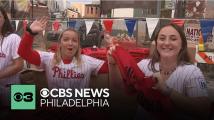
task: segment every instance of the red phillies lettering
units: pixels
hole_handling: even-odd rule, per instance
[[[52,68],[53,73],[53,77],[61,78],[70,79],[83,79],[85,75],[82,73],[78,73],[70,69],[62,69],[57,66],[56,66]]]

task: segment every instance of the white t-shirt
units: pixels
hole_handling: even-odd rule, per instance
[[[11,34],[5,37],[4,38],[3,43],[4,44],[0,45],[0,71],[5,69],[5,68],[11,64],[12,64],[12,60],[13,60],[19,57],[18,52],[17,54],[19,43],[20,45],[21,38],[16,34]],[[20,83],[19,77],[19,73],[15,74],[8,77],[0,79],[0,98],[3,102],[4,105],[4,100],[1,99],[6,98],[10,92],[9,85],[11,84],[15,84]],[[5,102],[8,102],[8,100],[5,100]],[[2,42],[0,39],[0,43]]]
[[[64,64],[62,60],[58,65],[54,66],[52,64],[52,60],[54,56],[54,53],[46,52],[39,52],[41,59],[41,67],[45,69],[46,73],[46,77],[48,81],[48,85],[49,89],[56,88],[84,88],[89,87],[89,83],[91,75],[91,74],[95,74],[95,76],[105,61],[101,60],[89,56],[83,55],[81,55],[82,64],[78,66],[78,65],[74,63],[77,63],[72,61],[70,64]]]
[[[169,87],[186,96],[191,97],[195,97],[208,96],[207,91],[207,87],[206,82],[202,73],[199,68],[194,65],[189,64],[191,65],[186,65],[178,66],[176,69],[170,76],[166,81],[166,83]],[[148,68],[148,65],[150,61],[150,59],[143,59],[145,60],[141,60],[138,64],[138,66],[141,70],[146,76],[152,76],[153,72]],[[155,66],[156,70],[160,71],[159,70],[159,63],[156,63]]]

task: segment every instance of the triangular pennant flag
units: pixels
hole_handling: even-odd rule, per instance
[[[18,29],[19,21],[20,20],[15,20],[16,27],[15,25],[16,31]]]
[[[94,22],[94,20],[87,20],[85,21],[86,27],[86,36],[88,34],[91,29],[92,26]]]
[[[43,32],[43,36],[45,36],[45,30],[43,30],[42,34]]]
[[[60,30],[64,30],[67,29],[67,21],[63,21],[62,20],[61,25],[60,29],[61,28]]]
[[[101,19],[101,24],[102,28],[104,28],[103,30],[105,30],[104,22],[104,19]]]
[[[133,33],[136,21],[136,19],[125,19],[126,27],[127,25],[128,33],[129,37],[131,37]]]
[[[67,22],[69,23],[67,24],[69,28],[73,28],[74,29],[76,24],[76,20],[72,20]]]
[[[171,22],[178,25],[178,26],[183,27],[185,21],[181,19],[172,19],[172,21]]]
[[[107,19],[102,21],[104,22],[103,23],[105,27],[105,31],[109,33],[113,32],[112,31],[113,20]]]
[[[127,29],[124,19],[116,19],[115,21],[114,19],[114,24],[112,25],[112,29],[115,30],[127,30]]]
[[[60,24],[58,20],[55,20],[52,25],[54,31],[58,31],[61,25]]]
[[[146,18],[147,26],[150,39],[158,23],[159,19],[160,18]]]
[[[172,10],[171,14],[171,18],[174,18],[175,16],[175,10]]]
[[[84,20],[78,20],[76,23],[75,29],[79,31],[79,30],[83,23],[84,23],[85,25]]]
[[[201,29],[203,37],[204,42],[209,41],[209,39],[213,38],[210,36],[212,36],[212,32],[214,25],[214,20],[200,20]]]

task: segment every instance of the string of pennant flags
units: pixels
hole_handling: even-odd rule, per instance
[[[199,63],[203,63],[214,64],[214,51],[212,52],[205,52],[205,45],[208,41],[208,46],[210,46],[214,47],[214,19],[172,19],[152,18],[144,18],[146,19],[138,18],[125,18],[127,19],[122,19],[122,20],[126,26],[126,29],[129,37],[133,36],[133,33],[135,29],[136,23],[137,21],[142,20],[146,22],[146,25],[148,33],[149,38],[151,39],[155,29],[157,28],[158,23],[160,23],[160,20],[168,20],[168,21],[176,24],[182,27],[184,27],[184,30],[187,40],[191,40],[195,42],[198,47],[198,51],[196,54],[196,61]],[[60,29],[69,28],[67,27],[73,28],[77,27],[77,23],[80,21],[86,24],[86,35],[88,34],[92,27],[92,26],[96,20],[97,19],[73,19],[65,21],[61,21],[56,19],[56,20],[49,21],[52,23],[52,31],[59,31]],[[114,22],[119,19],[111,19],[107,18],[109,19],[99,19],[101,24],[105,31],[111,34],[114,23]],[[22,20],[12,20],[12,22],[17,30],[19,23],[22,22],[24,32],[27,25],[30,21],[31,20],[24,19]],[[43,31],[43,35],[45,35],[46,31]]]
[[[66,27],[75,28],[77,21],[78,20],[74,20],[64,21],[55,20],[53,21],[52,22],[52,30],[55,31],[59,31],[60,27],[62,27],[65,22],[68,25],[63,27]],[[128,32],[128,35],[131,36],[132,36],[134,29],[136,21],[136,19],[126,19],[125,21]],[[102,20],[103,26],[104,24],[105,31],[111,33],[112,31],[113,20],[109,19],[105,19],[107,20]],[[15,24],[14,25],[17,31],[19,22],[22,22],[24,32],[27,25],[30,21],[31,20],[27,20],[25,19],[23,20],[14,20],[11,22]],[[82,21],[85,22],[86,28],[86,34],[88,34],[92,26],[95,21],[95,20],[88,19],[90,20],[86,20]],[[16,22],[13,22],[14,21]]]
[[[214,31],[212,30],[214,25],[214,20],[210,19],[210,20],[201,19],[203,20],[195,19],[194,20],[200,21],[201,31],[203,36],[203,40],[206,41],[208,36],[214,34]],[[80,20],[78,20],[72,19],[74,20],[62,21],[56,20],[52,21],[52,30],[54,31],[58,31],[63,25],[61,24],[65,23],[68,25],[63,27],[68,27],[75,28],[76,23]],[[150,39],[152,35],[157,26],[158,22],[159,22],[160,18],[146,18],[145,17],[148,30],[149,35]],[[127,27],[128,35],[131,36],[133,35],[135,25],[137,20],[139,20],[136,18],[132,19],[128,18],[130,19],[124,19],[126,27]],[[112,31],[112,27],[114,23],[115,20],[118,20],[116,19],[101,19],[102,24],[105,29],[105,31],[111,33]],[[186,21],[193,20],[191,19],[168,19],[172,22],[175,23],[180,26],[183,26],[185,22]],[[96,20],[90,19],[84,19],[83,22],[85,22],[87,29],[87,33],[89,32],[92,26],[95,21]],[[29,20],[26,19],[22,20],[13,20],[11,21],[15,21],[15,25],[14,25],[17,31],[17,29],[18,25],[20,21],[23,22],[23,29],[25,29],[27,24],[31,21]]]

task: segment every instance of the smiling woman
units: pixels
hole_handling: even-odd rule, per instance
[[[150,119],[154,120],[159,119],[188,120],[208,119],[210,112],[210,102],[208,98],[206,81],[200,69],[196,66],[192,64],[188,55],[187,48],[187,41],[184,33],[182,29],[177,25],[173,23],[170,23],[160,28],[156,35],[154,39],[155,43],[153,52],[150,58],[141,60],[135,67],[134,59],[124,50],[120,47],[114,46],[110,47],[109,53],[114,57],[118,65],[124,80],[129,88],[130,91],[137,91],[137,101],[139,105],[137,114],[136,119]],[[157,101],[151,100],[153,99],[158,99],[165,102],[161,104]],[[171,103],[172,107],[165,111],[164,112],[164,107],[169,107]],[[161,94],[162,92],[162,98],[158,94]],[[153,98],[149,99],[150,96],[153,96]],[[159,92],[156,95],[155,92]]]
[[[173,119],[184,119],[195,118],[199,117],[201,119],[205,119],[208,117],[210,104],[209,103],[205,79],[202,73],[198,67],[192,64],[188,55],[187,48],[187,43],[185,35],[181,28],[175,24],[171,23],[161,28],[157,33],[155,37],[155,46],[154,51],[150,59],[145,59],[139,62],[138,66],[141,70],[147,76],[152,76],[156,78],[157,82],[152,89],[158,90],[171,99],[174,104],[176,109],[176,113],[174,114]],[[183,116],[181,117],[177,116],[178,114]]]

